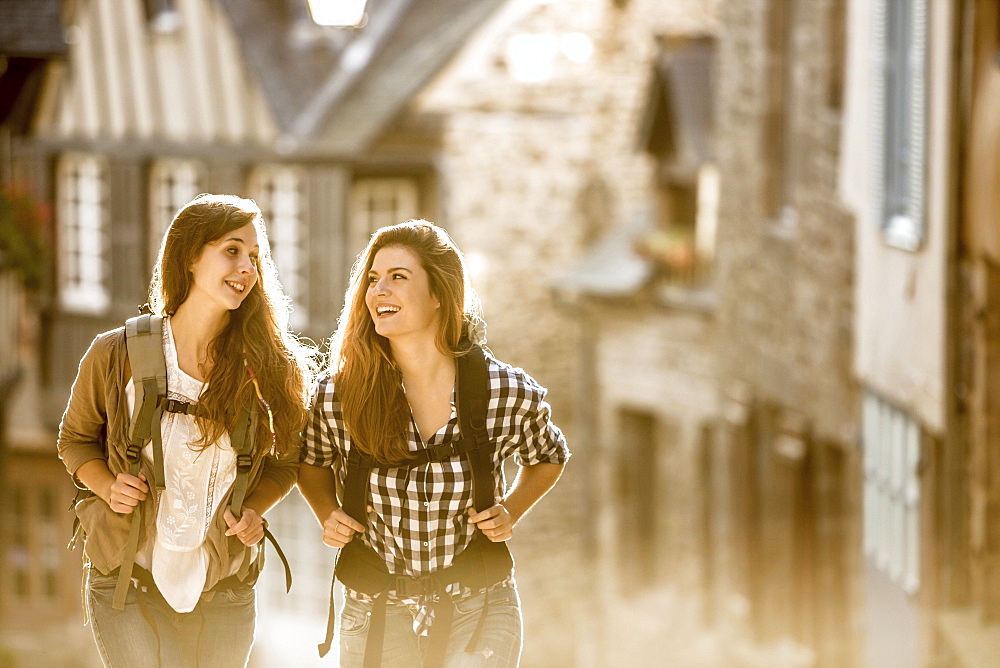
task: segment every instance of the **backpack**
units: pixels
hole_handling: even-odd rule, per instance
[[[394,590],[404,595],[437,594],[442,598],[435,606],[435,625],[431,630],[427,665],[437,665],[443,660],[454,610],[450,597],[445,592],[445,587],[456,582],[471,588],[484,590],[508,577],[513,569],[513,560],[505,542],[492,542],[477,532],[468,546],[454,558],[451,566],[418,578],[388,572],[383,559],[359,539],[353,540],[340,550],[334,570],[326,638],[319,646],[320,657],[325,656],[331,646],[336,615],[332,588],[337,578],[348,587],[375,597],[364,660],[365,667],[380,665],[381,660],[388,592]],[[472,475],[474,508],[481,511],[494,505],[494,487],[491,443],[486,428],[487,409],[490,390],[487,362],[482,347],[473,346],[468,353],[457,358],[457,408],[460,430],[459,439],[452,444],[433,446],[420,450],[407,466],[412,467],[432,461],[441,462],[457,456],[467,457]],[[348,456],[342,508],[345,512],[364,526],[367,519],[366,504],[371,470],[381,466],[370,457],[352,447]],[[489,597],[487,593],[482,614],[465,651],[473,651],[482,629],[488,611]]]
[[[164,488],[163,453],[160,424],[163,412],[194,414],[198,405],[167,398],[166,366],[162,341],[162,317],[146,313],[129,319],[125,323],[126,344],[135,391],[135,400],[129,431],[129,440],[125,455],[131,475],[138,476],[142,450],[148,442],[152,444],[153,462],[153,480],[146,482],[160,493]],[[237,456],[237,473],[233,483],[230,509],[235,517],[241,517],[249,480],[256,435],[258,405],[252,400],[249,405],[240,409],[230,439]],[[135,567],[134,563],[142,519],[143,505],[139,503],[131,514],[130,529],[118,575],[113,602],[114,609],[122,610]],[[230,588],[239,582],[253,584],[263,564],[264,549],[261,545],[255,564],[251,563],[249,547],[237,573],[221,581],[213,589]],[[286,558],[264,521],[264,538],[270,540],[285,568],[286,592],[291,586],[291,572]],[[76,529],[69,547],[74,548],[80,531]]]

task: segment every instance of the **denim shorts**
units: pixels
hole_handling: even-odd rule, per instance
[[[101,658],[106,666],[128,668],[145,665],[190,666],[217,668],[241,667],[246,665],[254,638],[256,612],[255,591],[251,586],[216,591],[210,600],[201,599],[191,613],[175,612],[154,587],[139,590],[134,586],[129,587],[123,611],[115,610],[112,605],[118,575],[103,575],[93,567],[85,566],[85,601],[86,611]]]
[[[467,645],[479,622],[484,602],[484,593],[455,601],[455,615],[445,654],[444,668],[513,668],[519,664],[522,638],[522,622],[519,598],[515,587],[502,586],[490,591],[488,613],[477,643],[472,652],[466,652]],[[387,608],[382,660],[382,668],[409,668],[422,665],[427,648],[427,636],[417,636],[413,629],[415,608],[402,604],[389,604]],[[347,597],[340,619],[340,668],[362,667],[371,617],[372,603],[359,601]]]

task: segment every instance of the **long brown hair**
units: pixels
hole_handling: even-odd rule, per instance
[[[441,304],[436,346],[443,354],[455,357],[467,352],[471,345],[483,343],[470,333],[473,325],[482,323],[479,301],[468,282],[461,252],[443,229],[425,220],[413,220],[377,229],[354,265],[338,329],[332,341],[330,373],[336,376],[336,392],[352,442],[360,450],[385,465],[403,465],[410,457],[407,446],[410,413],[402,387],[400,374],[393,360],[388,340],[377,333],[366,304],[368,275],[378,251],[387,247],[404,247],[415,255],[428,275],[429,291]]]
[[[239,307],[230,312],[229,323],[209,346],[209,358],[214,362],[208,377],[208,387],[199,400],[200,411],[196,418],[203,437],[192,446],[200,449],[213,444],[235,424],[236,409],[258,401],[250,373],[257,377],[262,397],[273,414],[276,450],[279,455],[290,458],[298,447],[298,433],[305,419],[309,388],[313,374],[314,349],[300,342],[288,329],[290,300],[283,294],[271,256],[261,211],[253,201],[229,195],[202,194],[181,208],[164,236],[149,288],[150,306],[159,315],[173,315],[189,295],[193,279],[189,268],[197,260],[206,245],[249,223],[254,224],[260,251],[255,261],[258,279]],[[265,406],[261,405],[256,440],[259,449],[271,446],[271,436]]]

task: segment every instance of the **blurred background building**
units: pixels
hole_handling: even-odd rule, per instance
[[[356,27],[319,26],[305,0],[0,0],[0,664],[90,666],[98,662],[79,606],[79,553],[66,552],[73,488],[54,452],[55,433],[80,356],[96,333],[118,325],[142,303],[159,240],[177,208],[200,192],[229,192],[254,198],[264,210],[281,279],[295,302],[294,327],[319,342],[333,331],[351,263],[375,228],[419,216],[443,224],[462,247],[486,310],[490,348],[543,383],[575,454],[561,483],[520,527],[513,544],[525,613],[525,666],[987,666],[1000,649],[1000,226],[1000,14],[993,0],[369,0]],[[288,596],[273,565],[261,580],[254,665],[321,665],[314,650],[324,628],[333,557],[307,508],[295,492],[268,517],[293,565],[295,584]]]

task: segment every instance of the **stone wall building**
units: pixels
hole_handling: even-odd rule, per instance
[[[720,464],[729,508],[728,549],[720,568],[724,575],[723,599],[749,637],[764,645],[792,641],[800,661],[833,666],[855,664],[860,647],[857,629],[859,594],[858,388],[852,373],[855,233],[852,214],[841,203],[838,186],[844,90],[846,1],[796,2],[763,0],[724,4],[719,64],[719,117],[717,128],[721,187],[718,246],[718,356],[722,413]]]
[[[556,419],[565,428],[575,454],[560,485],[528,519],[515,546],[525,605],[525,660],[531,665],[600,665],[647,662],[689,652],[677,623],[698,620],[688,615],[702,587],[698,560],[701,555],[697,495],[702,428],[715,415],[714,336],[710,289],[715,190],[709,120],[690,113],[711,110],[711,44],[717,25],[717,3],[513,0],[493,15],[408,110],[412,118],[436,118],[442,129],[440,204],[443,218],[469,258],[486,311],[490,344],[497,355],[524,367],[549,388]],[[676,269],[657,255],[674,251],[681,259]],[[555,541],[575,546],[571,553],[551,549]],[[654,245],[665,238],[672,244],[665,253]],[[671,70],[670,56],[689,58]]]

